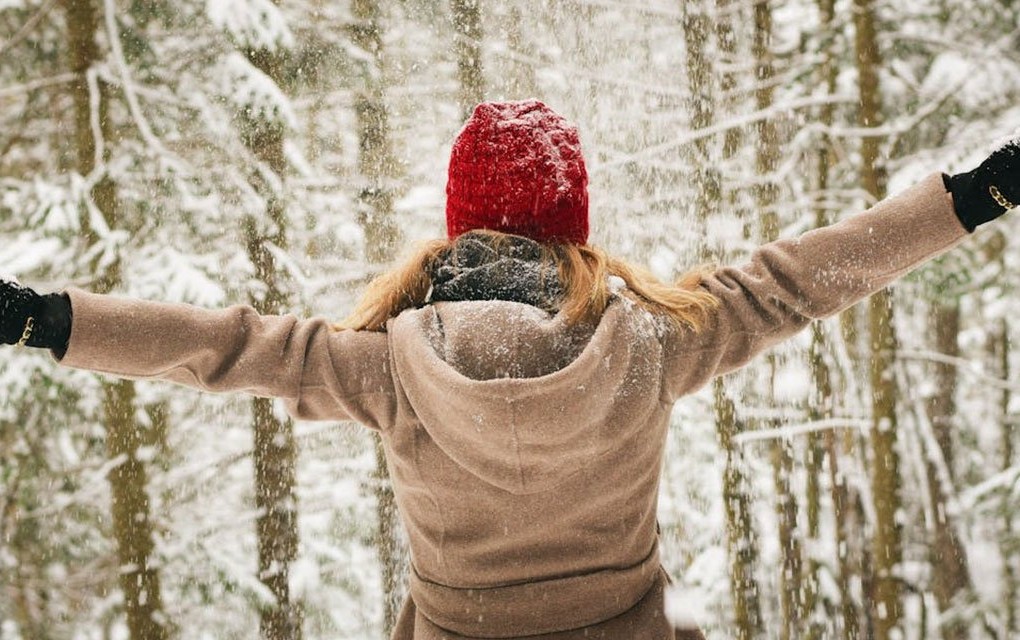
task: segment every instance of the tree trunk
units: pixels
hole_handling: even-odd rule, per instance
[[[834,536],[836,555],[835,577],[839,593],[838,604],[840,611],[839,617],[828,629],[839,629],[844,640],[857,640],[860,636],[858,630],[858,613],[853,599],[852,580],[853,573],[848,546],[850,541],[849,530],[850,500],[846,477],[839,467],[840,454],[836,436],[833,430],[827,430],[821,438],[816,438],[809,442],[807,470],[809,474],[808,497],[808,520],[809,534],[814,541],[819,539],[820,506],[815,503],[820,501],[820,476],[811,481],[811,475],[822,475],[822,458],[827,452],[830,493],[833,508]],[[810,416],[812,420],[823,420],[833,417],[834,396],[830,370],[822,354],[825,344],[821,324],[815,323],[812,328],[813,332],[810,359],[814,391]],[[813,566],[820,563],[812,559],[812,596],[817,597],[819,567]],[[812,623],[807,638],[824,638],[826,627]],[[818,603],[811,602],[805,609],[818,615],[814,610]]]
[[[783,439],[775,439],[770,444],[770,452],[776,498],[775,509],[778,522],[778,534],[781,559],[779,586],[780,592],[781,618],[778,638],[785,640],[802,638],[800,629],[805,617],[802,608],[805,602],[803,590],[803,573],[801,545],[797,527],[798,505],[791,484],[794,462],[792,443]],[[777,421],[770,426],[774,428],[780,426]]]
[[[453,24],[456,35],[455,44],[459,84],[458,101],[465,118],[469,117],[475,105],[483,101],[485,94],[485,81],[483,71],[482,49],[481,45],[483,36],[480,7],[480,0],[451,0],[451,5]]]
[[[1004,492],[1000,507],[1001,528],[999,549],[1002,559],[1002,592],[1001,637],[1011,638],[1017,636],[1018,626],[1017,598],[1020,593],[1017,546],[1014,523],[1015,513],[1015,497],[1009,492]],[[998,390],[995,411],[1000,430],[1001,455],[1000,466],[1001,471],[1008,471],[1016,465],[1015,458],[1014,432],[1016,427],[1015,417],[1011,411],[1012,391],[1007,385]],[[1011,355],[1009,318],[1004,316],[996,321],[989,330],[987,350],[991,363],[989,372],[1001,381],[1009,381],[1011,374],[1010,359]],[[1003,231],[996,231],[989,238],[984,247],[984,254],[987,261],[997,263],[1000,273],[1006,273],[1005,254],[1007,239]]]
[[[902,614],[901,589],[899,569],[902,558],[901,523],[897,521],[897,512],[902,509],[899,472],[899,456],[897,448],[896,387],[895,379],[891,374],[896,343],[892,318],[891,295],[887,290],[874,295],[869,307],[870,332],[872,343],[871,385],[873,394],[872,461],[872,488],[875,507],[875,517],[872,549],[873,569],[872,615],[876,640],[884,640],[895,637]]]
[[[812,548],[822,548],[820,531],[823,464],[827,453],[829,490],[833,511],[833,531],[837,562],[833,568],[838,592],[837,604],[840,613],[835,620],[828,620],[820,606],[819,586],[821,581],[823,564],[819,556],[811,555],[807,577],[805,610],[811,617],[807,635],[808,640],[819,639],[838,630],[844,640],[859,638],[857,622],[858,616],[852,589],[853,574],[849,551],[849,491],[844,474],[840,472],[837,438],[831,429],[822,434],[811,432],[807,437],[806,486],[808,536],[813,541]],[[824,355],[828,347],[822,322],[812,324],[812,336],[809,358],[813,387],[813,397],[810,403],[809,416],[812,421],[831,419],[834,415],[835,397],[832,372]],[[835,32],[835,0],[818,0],[823,60],[820,69],[820,80],[829,96],[836,94],[837,70],[832,43]],[[816,189],[815,226],[821,228],[831,223],[825,203],[830,185],[830,173],[834,163],[832,143],[828,135],[822,133],[816,156]],[[833,106],[826,103],[819,108],[819,121],[824,127],[833,123]]]
[[[524,19],[518,6],[514,5],[509,8],[509,13],[504,18],[504,28],[506,35],[507,45],[511,58],[507,66],[509,70],[508,76],[503,83],[504,90],[510,97],[515,99],[531,97],[538,94],[538,84],[536,76],[534,63],[535,53],[534,48],[522,32],[521,26]]]
[[[758,542],[752,514],[748,479],[743,471],[744,465],[741,453],[733,438],[739,431],[734,404],[726,393],[721,379],[717,378],[714,383],[715,408],[717,428],[721,447],[725,455],[722,497],[727,525],[726,532],[730,571],[730,588],[733,601],[733,617],[736,628],[735,637],[739,640],[750,640],[762,634],[762,621],[758,583],[755,575],[758,562]]]
[[[277,418],[271,399],[255,397],[252,401],[254,444],[255,495],[258,517],[256,522],[259,579],[273,595],[274,602],[260,611],[260,635],[265,640],[299,640],[302,636],[303,610],[300,602],[292,601],[289,589],[290,568],[297,555],[299,541],[296,498],[296,455],[292,420]],[[244,239],[248,256],[255,270],[255,278],[263,285],[260,292],[250,294],[250,303],[261,314],[281,314],[289,307],[288,295],[277,271],[271,247],[286,251],[288,227],[284,195],[256,171],[250,177],[252,185],[265,201],[264,217],[247,216],[243,222]],[[239,117],[244,143],[258,161],[284,181],[287,165],[284,153],[284,124],[278,121],[266,120],[245,111]],[[282,53],[262,49],[247,49],[245,53],[250,62],[280,87],[284,84]]]
[[[392,260],[401,235],[393,219],[394,196],[391,181],[397,169],[391,151],[388,107],[384,96],[385,80],[380,4],[373,0],[353,0],[352,13],[355,21],[351,29],[352,42],[372,57],[363,64],[360,86],[356,91],[355,104],[359,145],[358,172],[363,184],[359,197],[359,222],[366,235],[366,257],[371,264],[381,266]],[[400,529],[396,504],[382,444],[378,436],[373,435],[376,464],[373,488],[375,497],[378,529],[374,540],[380,563],[383,587],[383,617],[384,634],[388,637],[392,631],[404,596],[404,579],[407,571],[406,556],[399,534]]]
[[[778,525],[781,559],[781,568],[779,580],[779,596],[781,607],[780,640],[788,640],[800,637],[800,627],[806,616],[803,610],[803,565],[801,543],[797,533],[798,505],[791,486],[794,460],[791,441],[775,438],[769,444],[776,498],[775,507]],[[778,192],[774,174],[779,163],[779,141],[776,123],[773,118],[763,118],[757,124],[756,165],[757,181],[755,199],[760,220],[759,242],[763,244],[777,240],[779,233],[779,219],[777,210]],[[773,107],[773,94],[774,68],[771,48],[772,34],[772,12],[768,1],[758,1],[753,6],[754,24],[752,52],[755,62],[755,107],[760,112]],[[775,389],[775,374],[778,367],[778,357],[771,352],[765,356],[769,375],[767,401],[769,406],[776,406]],[[771,420],[769,426],[775,428],[779,426],[778,420]]]
[[[902,558],[901,524],[896,519],[901,507],[899,457],[897,446],[897,388],[894,374],[896,341],[892,295],[887,289],[874,295],[869,301],[868,310],[870,345],[870,382],[872,394],[872,486],[875,514],[872,548],[873,571],[872,614],[875,640],[886,640],[901,633],[902,601],[901,578],[898,574]],[[882,123],[882,106],[879,82],[881,59],[877,41],[873,0],[854,0],[855,54],[859,80],[859,100],[858,123],[861,127],[879,127]],[[865,135],[861,141],[861,184],[875,203],[886,197],[885,169],[879,165],[880,139],[874,135]]]
[[[940,612],[946,612],[959,603],[958,598],[970,587],[965,549],[958,537],[948,512],[948,491],[953,489],[944,485],[936,465],[929,457],[937,452],[931,452],[926,463],[928,483],[934,514],[933,539],[931,547],[932,587]],[[957,382],[957,368],[953,363],[935,363],[936,394],[929,402],[929,417],[942,458],[952,478],[954,457],[952,436],[954,419],[956,412],[955,394]],[[937,352],[952,357],[959,356],[958,339],[960,320],[959,300],[951,299],[937,304],[934,317],[934,329]],[[942,640],[967,640],[967,623],[957,613],[941,624]]]
[[[1004,637],[1014,637],[1018,628],[1017,598],[1020,591],[1018,584],[1017,555],[1015,551],[1014,517],[1015,513],[1011,496],[1006,495],[1003,501],[1002,510],[1003,538],[1008,546],[1001,551],[1005,560],[1003,563]],[[1006,471],[1014,466],[1014,452],[1013,433],[1015,426],[1010,411],[1012,400],[1012,391],[1008,388],[1002,388],[999,393],[998,412],[1001,425],[1002,458],[1001,468]],[[1000,319],[993,335],[993,353],[995,357],[995,373],[1000,380],[1008,380],[1010,376],[1010,352],[1009,323],[1006,318]]]
[[[146,464],[138,458],[138,450],[143,446],[142,437],[144,427],[134,421],[135,386],[131,381],[124,381],[103,384],[105,424],[107,431],[107,450],[109,459],[123,458],[123,462],[110,471],[108,478],[112,496],[112,517],[120,564],[119,583],[124,596],[128,627],[132,640],[160,639],[169,637],[169,623],[163,611],[157,560],[154,556],[154,537],[147,487],[148,482]]]
[[[761,632],[761,616],[757,581],[755,577],[758,555],[758,547],[742,454],[733,440],[738,432],[735,404],[728,396],[721,379],[715,379],[714,386],[716,428],[721,448],[725,455],[723,482],[723,498],[725,509],[731,597],[733,601],[733,616],[737,639],[746,640],[757,637]],[[691,96],[688,105],[692,130],[708,128],[715,116],[712,64],[706,53],[713,26],[708,16],[704,0],[695,0],[683,3],[683,27],[686,44],[686,72]],[[714,140],[705,136],[694,145],[695,153],[692,172],[697,210],[702,225],[707,228],[712,214],[718,211],[723,199],[718,169],[711,158]],[[708,261],[712,256],[712,247],[701,246],[701,261]]]
[[[738,54],[736,33],[733,24],[735,19],[739,20],[737,0],[716,0],[716,12],[718,16],[715,26],[716,41],[720,62],[726,67],[718,73],[720,95],[730,97],[723,99],[722,108],[728,113],[733,110],[727,104],[733,101],[733,95],[740,79],[738,71],[737,54]],[[722,148],[722,157],[724,161],[732,158],[737,152],[741,143],[742,131],[739,127],[731,126],[724,132]],[[727,192],[732,196],[734,190],[728,188]]]
[[[854,543],[863,537],[865,514],[862,494],[848,481],[861,448],[854,433],[847,432],[841,436],[833,431],[827,431],[823,438],[825,451],[828,456],[828,475],[834,522],[833,530],[836,553],[836,577],[839,593],[839,629],[844,640],[857,640],[870,636],[870,610],[858,602],[854,586],[858,581],[867,593],[870,589],[871,580],[870,571],[871,564],[869,548]],[[821,36],[826,39],[822,72],[828,95],[835,94],[839,70],[835,62],[834,41],[841,29],[836,23],[835,0],[818,0]],[[851,370],[843,374],[844,381],[847,376],[863,377],[865,369],[860,340],[861,305],[856,305],[839,316],[840,336],[848,353]],[[829,188],[829,170],[834,164],[832,143],[824,133],[818,153],[818,191],[824,199]],[[846,382],[839,391],[834,388],[834,380],[828,376],[832,371],[812,367],[820,395],[846,396]],[[833,123],[833,105],[820,106],[819,120],[827,126]],[[819,355],[824,348],[820,326],[816,327],[813,347]],[[816,208],[816,226],[830,223],[821,204]],[[817,365],[824,366],[823,362],[816,359]],[[845,397],[842,404],[845,408],[848,403]]]
[[[707,129],[715,117],[715,108],[713,80],[713,65],[708,56],[709,39],[712,33],[712,26],[704,0],[693,0],[683,4],[683,27],[686,45],[686,73],[690,95],[687,106],[692,130]],[[694,144],[695,154],[692,175],[695,193],[695,206],[703,225],[707,225],[712,215],[718,212],[721,202],[721,191],[717,163],[713,161],[714,140],[706,135]],[[701,249],[701,261],[707,261],[711,255],[711,248],[703,245]]]
[[[399,517],[386,460],[384,448],[380,437],[373,435],[374,451],[376,468],[373,474],[377,521],[377,530],[374,542],[379,556],[383,590],[384,616],[383,620],[384,636],[389,638],[395,625],[404,596],[403,582],[407,573],[404,550],[399,535]]]
[[[808,566],[804,576],[804,595],[803,610],[807,616],[805,638],[809,640],[819,639],[826,630],[823,613],[819,606],[819,582],[823,564],[817,549],[821,547],[821,503],[824,454],[822,436],[816,432],[810,432],[807,437],[805,455],[805,506],[807,525],[807,536],[809,541]],[[813,385],[813,393],[809,402],[808,415],[811,422],[833,418],[833,395],[829,367],[823,354],[826,348],[824,334],[818,321],[812,325],[812,338],[808,359]],[[836,576],[838,585],[840,578],[837,568]]]
[[[143,427],[135,421],[135,390],[132,381],[102,382],[104,423],[108,458],[123,460],[107,475],[111,490],[113,531],[116,540],[119,565],[119,584],[123,594],[128,630],[132,640],[163,640],[169,636],[168,622],[163,611],[158,567],[154,556],[154,535],[147,487],[148,483],[146,464],[138,457]],[[67,19],[70,66],[76,77],[71,85],[74,113],[75,170],[82,175],[89,175],[96,167],[96,133],[92,128],[92,101],[86,73],[101,60],[95,37],[100,17],[89,0],[61,0]],[[116,186],[109,176],[104,175],[91,190],[90,196],[111,229],[117,229],[122,223]],[[109,145],[112,129],[108,117],[109,96],[106,85],[99,81],[97,99],[98,136]],[[107,293],[120,285],[120,266],[117,260],[103,272],[95,274],[92,289],[98,293]],[[96,238],[83,207],[80,217],[84,234],[90,245]],[[109,146],[103,148],[102,161],[109,159]]]

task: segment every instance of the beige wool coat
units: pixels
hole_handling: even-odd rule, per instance
[[[805,327],[812,320],[834,314],[951,247],[966,236],[939,175],[932,175],[902,194],[832,226],[759,247],[744,266],[719,268],[702,283],[721,303],[705,330],[695,335],[656,318],[621,297],[614,298],[596,325],[568,328],[559,317],[520,303],[499,301],[442,302],[405,312],[390,321],[385,332],[336,331],[324,320],[260,316],[244,305],[218,311],[70,291],[74,323],[63,365],[139,379],[162,379],[213,392],[237,391],[282,398],[293,417],[310,420],[355,420],[381,434],[412,553],[410,594],[393,637],[402,640],[538,637],[549,640],[699,637],[673,629],[664,617],[662,599],[667,580],[658,557],[656,506],[667,425],[674,402]]]

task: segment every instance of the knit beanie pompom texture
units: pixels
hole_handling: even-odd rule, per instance
[[[448,172],[446,217],[448,236],[452,239],[470,230],[487,229],[523,236],[539,242],[561,242],[585,244],[588,237],[588,180],[577,128],[538,100],[479,104],[454,142]]]

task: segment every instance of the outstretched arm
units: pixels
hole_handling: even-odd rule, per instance
[[[1020,200],[1020,150],[1014,142],[999,149],[976,170],[960,176],[934,174],[899,195],[883,201],[867,211],[830,226],[811,231],[799,237],[760,246],[744,266],[720,268],[704,279],[702,285],[720,301],[707,327],[698,334],[681,332],[668,342],[665,367],[665,392],[672,398],[694,391],[712,378],[744,366],[753,356],[802,330],[811,320],[831,316],[882,288],[909,271],[953,247],[977,226],[1004,213]]]
[[[1,338],[8,344],[19,342],[26,331],[32,334],[23,344],[52,349],[62,365],[136,379],[159,379],[211,392],[245,392],[260,396],[284,398],[290,414],[303,419],[353,419],[375,428],[384,428],[394,409],[386,334],[335,330],[323,319],[300,320],[292,316],[261,316],[250,307],[239,305],[216,311],[183,304],[170,304],[92,294],[74,289],[52,296],[39,296],[28,289],[0,281]]]

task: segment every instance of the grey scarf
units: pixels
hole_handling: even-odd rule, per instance
[[[477,300],[504,300],[525,303],[555,314],[558,310],[563,299],[563,289],[559,279],[556,265],[544,257],[541,245],[527,238],[512,236],[497,244],[487,235],[467,233],[460,237],[432,271],[432,290],[426,302]]]

